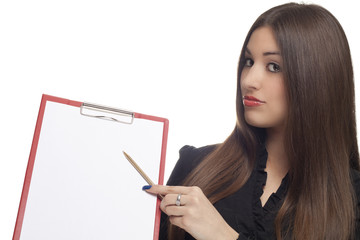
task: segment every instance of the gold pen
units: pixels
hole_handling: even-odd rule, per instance
[[[138,172],[148,184],[152,186],[155,185],[154,183],[145,173],[133,159],[124,151],[123,152],[123,153],[126,158],[131,164]],[[158,194],[159,197],[162,201],[163,197],[161,194]]]

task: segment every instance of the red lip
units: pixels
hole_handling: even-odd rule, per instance
[[[254,107],[259,106],[264,104],[265,102],[258,99],[252,96],[244,96],[243,98],[243,102],[244,106],[249,107]]]

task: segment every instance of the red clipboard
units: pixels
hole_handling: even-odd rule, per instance
[[[140,188],[147,184],[122,156],[123,149],[132,156],[153,181],[159,184],[163,184],[167,140],[169,123],[168,119],[93,104],[85,103],[47,95],[43,95],[37,121],[27,168],[13,238],[14,239],[139,239],[135,235],[147,234],[144,239],[149,239],[150,230],[153,239],[158,239],[161,213],[159,208],[160,200],[155,197],[145,193]],[[152,212],[140,207],[153,208]]]

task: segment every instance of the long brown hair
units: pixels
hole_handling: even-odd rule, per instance
[[[194,169],[185,180],[183,185],[199,186],[213,204],[217,201],[235,192],[246,182],[254,167],[257,148],[266,131],[248,125],[244,119],[240,78],[245,61],[244,52],[252,33],[261,26],[270,26],[274,33],[283,58],[283,69],[289,109],[286,123],[285,150],[290,163],[288,192],[275,221],[276,234],[278,239],[288,238],[291,231],[291,239],[317,239],[352,239],[355,226],[355,196],[350,175],[350,168],[359,170],[359,158],[356,134],[355,103],[353,72],[349,46],[344,32],[340,24],[330,12],[320,6],[290,3],[272,8],[261,15],[252,26],[245,40],[239,61],[237,87],[237,120],[235,128],[229,137],[221,144]],[[183,239],[183,230],[170,225],[170,239]]]

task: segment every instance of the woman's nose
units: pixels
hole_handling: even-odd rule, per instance
[[[261,71],[258,70],[255,65],[253,66],[248,68],[244,68],[241,75],[241,84],[243,87],[244,88],[251,89],[256,90],[254,89],[259,89],[261,86],[261,80],[263,76],[262,76]]]

